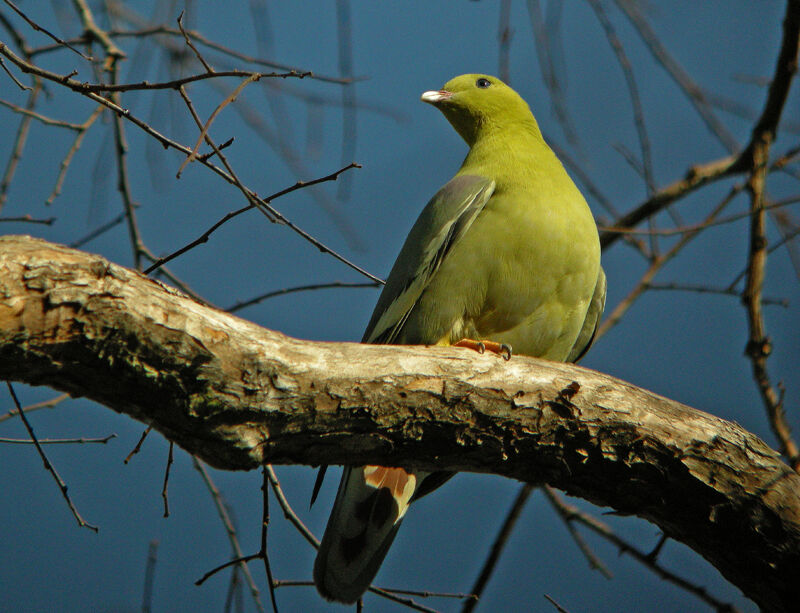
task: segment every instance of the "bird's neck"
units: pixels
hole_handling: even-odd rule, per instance
[[[489,177],[500,182],[528,180],[530,175],[542,175],[542,173],[553,172],[557,175],[564,173],[563,168],[543,138],[537,124],[533,121],[501,126],[487,126],[473,142],[458,174],[472,174]]]

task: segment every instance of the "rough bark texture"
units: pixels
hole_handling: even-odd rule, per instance
[[[511,361],[457,349],[310,342],[293,339],[193,301],[174,290],[97,256],[26,237],[1,237],[0,242],[0,378],[47,386],[94,400],[151,425],[190,452],[223,469],[251,469],[262,463],[376,463],[454,470],[490,472],[533,483],[547,483],[601,505],[649,519],[670,536],[694,548],[766,611],[798,611],[800,600],[800,476],[781,462],[777,453],[738,426],[607,376],[578,367],[514,356]]]

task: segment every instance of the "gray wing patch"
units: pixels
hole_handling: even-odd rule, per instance
[[[425,208],[409,234],[388,279],[363,338],[364,342],[390,344],[396,339],[421,295],[452,248],[469,229],[477,216],[482,211],[495,189],[495,181],[475,176],[459,176],[450,181],[431,200]]]
[[[566,361],[576,363],[586,354],[593,342],[604,310],[606,295],[606,277],[602,267],[600,267],[594,291],[583,325],[574,345]]]

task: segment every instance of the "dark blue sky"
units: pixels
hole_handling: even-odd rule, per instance
[[[351,2],[353,73],[367,78],[356,85],[356,130],[342,130],[341,86],[308,79],[249,86],[239,99],[240,109],[257,113],[266,129],[260,135],[228,106],[210,131],[217,143],[236,136],[227,154],[243,182],[263,196],[342,167],[342,141],[354,147],[350,160],[364,165],[348,174],[349,198],[337,199],[338,183],[291,194],[273,203],[293,221],[374,274],[386,276],[407,232],[426,200],[456,172],[467,148],[438,111],[419,101],[419,95],[464,72],[498,73],[498,2],[412,2],[394,3]],[[2,611],[140,611],[148,542],[159,540],[154,611],[222,611],[229,575],[223,572],[198,589],[193,580],[230,557],[230,547],[207,491],[187,454],[177,449],[169,486],[171,517],[162,519],[161,487],[168,443],[154,433],[128,466],[122,463],[145,426],[78,398],[30,416],[40,438],[117,435],[108,445],[52,446],[47,449],[84,518],[101,527],[98,535],[78,528],[33,448],[0,444]],[[620,324],[599,340],[582,364],[746,426],[775,447],[743,350],[747,339],[746,314],[735,296],[652,290],[635,303]],[[617,210],[625,213],[647,198],[645,183],[619,152],[620,146],[640,157],[626,82],[594,13],[584,1],[563,3],[555,68],[563,82],[565,107],[578,141],[569,143],[542,77],[525,2],[512,2],[511,83],[528,101],[548,139],[568,151]],[[482,611],[550,611],[545,592],[570,611],[702,611],[706,605],[659,579],[591,534],[585,537],[615,575],[610,581],[593,572],[540,492],[531,497],[483,600]],[[451,592],[468,591],[519,485],[493,476],[461,475],[412,508],[376,582],[381,586]],[[780,42],[783,1],[652,2],[648,18],[663,44],[704,89],[758,114],[767,92],[750,77],[770,78]],[[170,268],[196,291],[221,308],[268,291],[301,284],[361,280],[358,275],[254,211],[223,226],[208,243],[173,262]],[[121,212],[109,123],[95,126],[73,162],[62,193],[51,207],[44,206],[73,135],[35,122],[3,215],[57,216],[53,227],[1,224],[2,233],[28,233],[68,244]],[[244,205],[239,192],[196,163],[174,179],[182,160],[128,125],[133,192],[146,245],[156,254],[168,254],[195,238],[224,214]],[[268,23],[256,28],[247,2],[191,3],[186,24],[238,51],[331,75],[339,74],[336,4],[332,2],[268,3]],[[652,148],[654,178],[658,188],[682,177],[691,165],[720,158],[727,153],[618,10],[603,2],[633,65]],[[378,294],[373,288],[291,294],[240,311],[240,316],[302,339],[359,341]],[[789,300],[790,308],[766,307],[766,326],[773,343],[770,373],[786,384],[786,404],[790,425],[800,430],[798,279],[785,248],[770,256],[764,295]],[[747,265],[747,221],[742,220],[707,230],[656,276],[655,282],[724,287]],[[245,553],[257,551],[260,519],[260,474],[210,471],[234,513]],[[125,96],[126,107],[176,139],[193,146],[197,133],[174,91]],[[286,524],[274,504],[269,548],[276,578],[309,580],[314,551]],[[745,611],[757,609],[692,551],[670,540],[660,558],[664,565]],[[338,483],[338,473],[328,480],[313,511],[306,511],[314,473],[307,467],[277,467],[287,495],[315,533],[320,535]],[[603,255],[609,286],[607,313],[631,290],[648,265],[634,249],[619,243]],[[124,38],[119,42],[128,54],[124,79],[171,79],[162,53]],[[700,221],[741,177],[699,190],[674,208],[685,225]],[[70,5],[26,2],[21,6],[46,27],[64,37],[80,32]],[[51,86],[41,112],[80,123],[93,106]],[[126,229],[121,225],[83,247],[124,265],[132,264]],[[658,529],[643,521],[606,515],[601,518],[646,551],[658,541]],[[328,610],[311,587],[286,587],[277,594],[283,611]],[[776,153],[797,144],[800,102],[795,84],[788,102]],[[61,53],[37,57],[41,66],[66,73],[77,67],[81,80],[94,80],[76,55]],[[206,84],[188,89],[202,117],[208,117],[225,94]],[[713,110],[738,143],[746,143],[753,121],[718,108]],[[0,106],[0,160],[7,161],[19,117]],[[796,194],[796,178],[771,175],[767,189],[774,200]],[[0,97],[20,105],[25,96],[0,72]],[[25,404],[55,396],[51,390],[16,386]],[[0,437],[24,437],[20,423],[0,422]],[[200,48],[217,68],[247,67]],[[459,610],[459,601],[430,599],[424,604],[440,610]],[[49,41],[13,19],[33,46]],[[366,611],[397,610],[370,595]],[[173,25],[181,9],[162,9],[158,19]],[[743,194],[730,205],[727,215],[748,210]],[[608,221],[609,213],[584,189],[594,212]],[[149,16],[153,1],[129,4]],[[609,510],[573,501],[596,516]],[[264,590],[263,568],[252,564],[260,588]],[[779,240],[776,224],[770,221],[769,239]],[[662,213],[657,224],[668,228],[672,222]],[[677,239],[660,239],[663,252]],[[255,610],[245,594],[245,611]]]

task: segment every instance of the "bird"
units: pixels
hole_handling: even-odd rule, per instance
[[[458,172],[429,201],[414,224],[392,268],[364,334],[362,343],[459,346],[525,355],[563,362],[579,361],[592,343],[605,305],[606,278],[600,262],[600,245],[596,224],[588,204],[546,142],[526,101],[496,76],[466,73],[449,81],[439,90],[423,92],[421,100],[438,108],[470,148]],[[370,586],[411,503],[445,482],[453,473],[411,471],[396,467],[345,467],[330,517],[315,560],[313,581],[324,599],[354,604]]]

